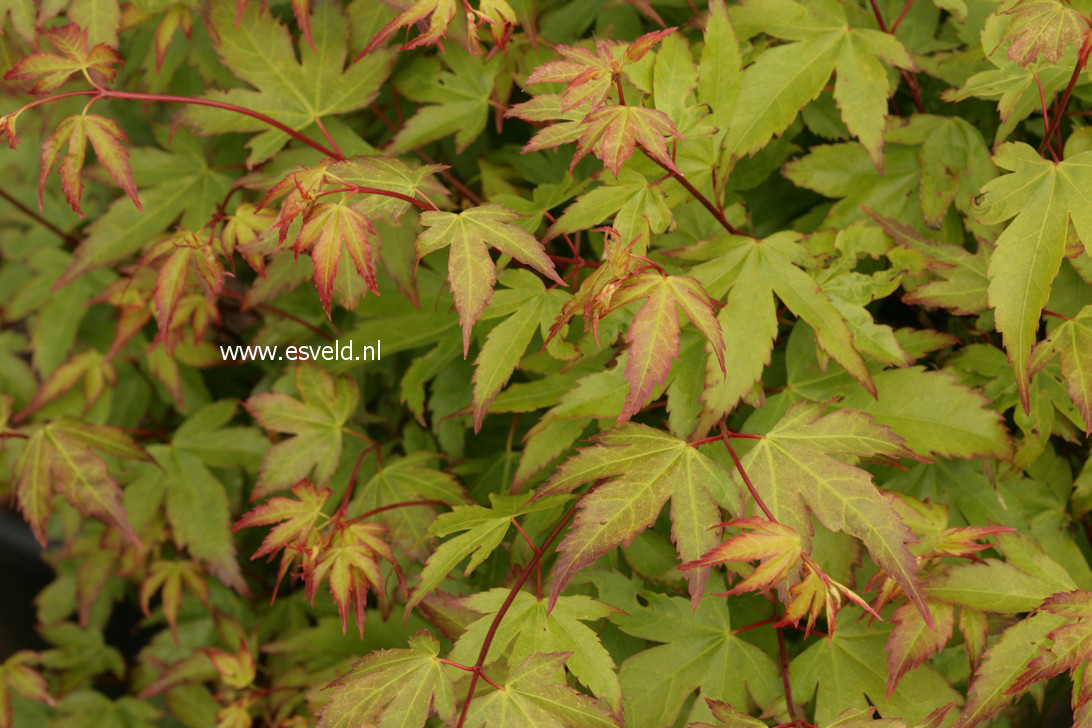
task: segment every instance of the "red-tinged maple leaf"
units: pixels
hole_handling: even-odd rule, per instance
[[[463,333],[464,357],[468,354],[472,328],[491,298],[496,280],[496,269],[488,251],[489,246],[531,267],[560,285],[567,285],[558,276],[553,263],[538,240],[531,234],[513,224],[518,214],[500,205],[488,204],[465,210],[460,213],[431,211],[421,214],[422,231],[416,239],[417,259],[449,246],[448,281],[454,297]]]
[[[891,696],[906,673],[922,664],[945,646],[952,635],[954,627],[954,605],[928,600],[927,606],[931,614],[933,625],[927,624],[918,608],[909,602],[897,608],[892,618],[894,626],[886,642],[885,651],[888,656],[888,675],[886,687],[887,697]]]
[[[309,252],[313,260],[314,281],[326,314],[330,318],[330,306],[343,250],[347,251],[358,273],[373,293],[379,294],[372,249],[368,239],[377,233],[369,219],[344,201],[337,203],[320,203],[309,212],[293,247],[294,253]]]
[[[18,111],[0,116],[0,140],[6,141],[10,149],[15,149],[19,141],[17,135],[16,124],[18,116]]]
[[[271,188],[256,209],[261,210],[277,199],[285,198],[275,223],[279,230],[279,242],[283,243],[286,238],[292,222],[312,205],[326,180],[327,168],[333,160],[325,159],[315,166],[298,170],[289,174]]]
[[[230,217],[226,219],[220,234],[220,253],[229,261],[237,250],[249,265],[261,276],[265,277],[265,256],[255,248],[261,245],[260,241],[275,223],[277,217],[272,211],[260,210],[252,203],[241,203]]]
[[[1092,620],[1086,617],[1092,607],[1092,591],[1073,591],[1053,595],[1047,600],[1052,605],[1047,611],[1075,619],[1048,633],[1049,647],[1040,647],[1041,653],[1029,662],[1020,677],[1004,691],[1010,696],[1021,694],[1034,684],[1068,672],[1074,672],[1092,657]]]
[[[167,8],[156,29],[154,36],[154,46],[157,72],[162,69],[163,61],[170,44],[177,29],[181,28],[187,39],[191,37],[193,14],[190,7],[181,3],[174,3]],[[306,31],[309,35],[310,29],[308,24]]]
[[[83,383],[85,409],[90,408],[108,388],[115,386],[117,382],[116,370],[110,360],[94,349],[90,349],[74,356],[68,361],[53,371],[38,389],[30,403],[15,416],[17,421],[23,420],[49,402],[71,390],[82,381]]]
[[[582,125],[585,129],[577,142],[577,148],[570,166],[570,170],[591,151],[613,174],[618,175],[622,166],[633,154],[635,147],[639,147],[653,159],[669,170],[681,175],[670,154],[664,139],[665,135],[682,137],[669,117],[661,111],[635,106],[606,106],[595,110],[586,117]]]
[[[354,62],[376,49],[400,28],[408,28],[429,18],[429,28],[403,45],[401,50],[409,50],[420,46],[437,44],[445,37],[448,26],[455,17],[458,6],[458,0],[415,0],[407,9],[403,11],[377,32],[368,44],[355,58]]]
[[[605,102],[616,79],[624,66],[637,62],[657,43],[677,28],[670,28],[646,34],[632,43],[601,40],[596,42],[593,48],[559,45],[553,48],[564,59],[549,62],[538,67],[528,76],[527,85],[546,83],[566,83],[561,95],[561,111],[565,112],[580,107],[587,107],[587,111],[593,111]]]
[[[733,595],[751,591],[767,591],[784,579],[790,569],[799,562],[802,552],[802,544],[798,533],[786,526],[760,518],[744,518],[721,524],[726,527],[738,527],[744,532],[733,537],[708,552],[699,559],[683,564],[678,568],[685,570],[730,562],[761,561],[753,571],[726,594]]]
[[[679,313],[683,314],[705,337],[723,372],[725,346],[721,328],[716,318],[716,303],[706,292],[698,281],[688,276],[669,276],[656,271],[647,271],[630,278],[610,296],[610,307],[616,309],[638,300],[645,300],[634,316],[625,339],[629,345],[625,376],[630,386],[617,422],[622,423],[636,414],[652,395],[655,389],[664,382],[679,352],[680,338]]]
[[[85,515],[102,518],[123,533],[134,546],[140,543],[130,523],[123,505],[119,485],[109,472],[106,464],[96,452],[127,459],[148,460],[149,456],[140,446],[116,428],[61,418],[43,426],[30,437],[16,466],[16,496],[19,506],[38,541],[44,546],[48,541],[46,526],[52,512],[51,499],[54,494],[60,494],[75,508]]]
[[[198,572],[196,564],[189,561],[174,561],[160,560],[153,563],[141,586],[140,599],[142,610],[146,616],[151,616],[150,602],[155,593],[160,590],[163,613],[176,642],[178,641],[177,626],[178,614],[181,606],[183,586],[203,604],[208,605],[209,593],[208,585]]]
[[[1013,528],[997,526],[970,526],[966,527],[950,528],[942,532],[933,546],[934,556],[970,557],[974,554],[991,547],[992,543],[978,543],[979,540],[997,534],[1013,532]]]
[[[1002,12],[1013,17],[1002,40],[1012,40],[1007,54],[1009,59],[1025,67],[1042,55],[1048,62],[1057,63],[1068,47],[1080,45],[1089,29],[1089,21],[1078,11],[1057,0],[1020,0]]]
[[[478,27],[486,26],[495,45],[487,57],[491,57],[496,53],[505,49],[512,35],[517,19],[515,11],[506,0],[480,0],[478,9],[473,11],[474,29],[468,34],[469,50],[476,55],[481,54],[481,48],[476,31]]]
[[[790,624],[797,625],[801,619],[807,617],[805,636],[809,635],[819,615],[825,613],[830,635],[835,633],[837,612],[841,609],[843,596],[877,619],[883,620],[862,598],[853,591],[812,566],[810,562],[803,567],[805,573],[802,579],[789,589],[790,601],[786,606],[784,616],[773,627],[783,627]]]
[[[88,50],[88,34],[74,23],[42,31],[40,36],[48,41],[57,52],[38,51],[21,60],[4,75],[4,80],[19,82],[33,82],[29,89],[30,93],[40,95],[49,94],[59,87],[74,73],[83,73],[97,86],[114,80],[117,73],[115,66],[123,61],[114,49],[101,43]]]
[[[159,338],[165,338],[174,329],[182,318],[178,316],[184,296],[190,285],[192,271],[203,292],[204,301],[213,301],[222,292],[225,274],[222,264],[216,256],[211,241],[203,241],[190,232],[181,232],[156,245],[146,258],[163,260],[159,267],[154,292]]]
[[[253,683],[256,673],[256,664],[254,656],[245,639],[241,639],[239,649],[235,652],[231,652],[218,648],[207,648],[203,650],[219,674],[222,682],[229,687],[238,690],[244,689]]]
[[[0,664],[0,728],[13,728],[15,724],[12,699],[13,694],[29,700],[52,706],[56,703],[49,693],[49,682],[32,666],[41,662],[42,654],[25,650],[13,654]]]
[[[67,150],[60,162],[59,171],[66,200],[77,214],[83,216],[80,206],[82,194],[82,182],[80,174],[84,164],[87,140],[91,143],[100,163],[138,209],[142,209],[129,162],[129,156],[124,144],[129,142],[127,136],[113,120],[94,114],[83,114],[66,117],[43,143],[41,151],[41,167],[39,179],[39,209],[42,209],[45,183],[67,143]]]
[[[363,635],[368,591],[374,589],[382,605],[386,598],[386,591],[379,564],[379,558],[395,563],[390,546],[383,538],[388,529],[380,523],[365,521],[335,528],[330,542],[314,548],[304,564],[304,576],[307,592],[313,602],[321,583],[328,579],[330,592],[338,608],[344,633],[347,629],[349,612],[353,610],[361,639]]]
[[[304,480],[291,488],[293,498],[278,496],[244,514],[234,526],[233,530],[276,524],[263,541],[259,549],[250,558],[256,559],[296,544],[305,542],[322,516],[322,508],[332,493],[329,488],[319,488]]]

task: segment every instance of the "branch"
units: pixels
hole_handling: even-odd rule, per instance
[[[792,697],[791,682],[787,649],[783,632],[783,629],[777,627],[776,631],[779,651],[779,665],[782,680],[787,712],[791,721],[794,726],[800,725],[801,721],[797,707]]]
[[[357,516],[347,521],[345,525],[350,525],[383,512],[404,507],[425,506],[434,506],[439,507],[448,506],[449,504],[443,501],[437,500],[417,500],[415,501],[407,501],[394,503],[373,509]]]
[[[1061,121],[1076,84],[1092,53],[1092,27],[1086,33],[1083,43],[1080,49],[1075,67],[1065,90],[1057,105],[1053,118],[1045,131],[1043,142],[1040,147],[1040,151],[1049,147],[1049,140],[1053,133],[1060,129]],[[1060,148],[1057,153],[1063,153]]]
[[[699,191],[680,173],[667,167],[661,162],[650,155],[642,148],[643,153],[663,169],[666,173],[680,184],[713,215],[716,220],[731,234],[752,238],[756,237],[737,228],[731,224],[720,210]]]
[[[4,189],[0,188],[0,198],[4,199],[16,209],[61,238],[63,240],[71,246],[75,246],[79,242],[73,235],[66,233],[54,224],[49,221],[37,212],[23,204],[8,193]]]
[[[926,113],[925,107],[915,72],[900,68],[899,72],[906,83],[916,109],[920,113]],[[889,28],[886,23],[876,0],[869,0],[876,20],[881,31],[893,35],[912,5],[914,0],[907,0],[895,24]]]
[[[483,641],[478,657],[473,667],[469,685],[462,706],[456,728],[463,728],[479,677],[485,678],[483,669],[491,644],[504,617],[525,582],[558,537],[575,515],[578,501],[573,504],[539,547],[533,558],[524,568],[511,588],[507,597],[498,610]]]

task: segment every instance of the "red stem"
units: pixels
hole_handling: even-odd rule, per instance
[[[485,678],[483,669],[491,644],[504,617],[525,582],[551,546],[575,515],[578,500],[569,509],[544,541],[533,558],[524,568],[511,588],[506,599],[497,612],[486,634],[472,673],[469,685],[462,706],[456,728],[463,728],[469,708],[474,696],[477,681],[479,677]]]
[[[721,210],[711,202],[683,176],[675,170],[669,168],[642,148],[646,156],[660,166],[670,176],[686,189],[696,200],[700,202],[729,233],[750,238],[756,237],[741,230],[729,223]]]
[[[0,196],[20,212],[31,218],[36,222],[58,236],[63,240],[70,245],[74,245],[78,242],[75,237],[65,232],[38,213],[17,200],[4,190],[0,188]]]
[[[900,74],[906,83],[916,109],[920,113],[925,113],[926,111],[917,78],[916,73],[903,69],[899,69]],[[893,35],[895,31],[912,4],[913,0],[908,0],[894,26],[888,27],[876,0],[869,0],[876,20],[881,31]]]
[[[439,507],[448,506],[449,504],[443,501],[437,500],[418,500],[414,501],[407,501],[394,503],[370,510],[355,517],[346,522],[347,526],[383,512],[404,507],[423,506],[434,506]]]
[[[1040,150],[1044,148],[1048,151],[1055,162],[1059,162],[1059,158],[1050,140],[1052,133],[1052,125],[1047,107],[1044,90],[1040,79],[1037,73],[1031,72],[1037,86],[1041,104],[1041,110],[1043,115],[1045,132]]]
[[[325,331],[311,324],[297,316],[283,309],[269,304],[261,303],[253,307],[259,310],[263,310],[299,324],[313,333],[331,342],[336,341],[336,337]],[[245,302],[245,296],[225,288],[221,293],[222,296],[241,302]]]
[[[1047,309],[1043,309],[1042,312],[1043,315],[1049,316],[1057,318],[1064,320],[1070,320],[1070,317],[1060,313]]]
[[[1046,129],[1043,143],[1040,147],[1041,150],[1049,145],[1049,139],[1056,130],[1060,128],[1061,121],[1076,84],[1092,52],[1092,27],[1086,33],[1072,74],[1065,90],[1057,105],[1052,125]]]
[[[780,669],[785,697],[786,707],[787,712],[793,724],[797,726],[801,724],[802,720],[799,716],[798,709],[794,702],[792,695],[790,671],[786,645],[783,630],[779,628],[775,630],[777,636],[779,652]]]
[[[729,431],[725,431],[724,433],[699,439],[688,443],[690,446],[694,447],[723,440],[725,437],[739,439],[750,439],[759,440],[764,439],[762,435]]]
[[[103,88],[80,91],[69,92],[35,100],[20,108],[19,113],[44,103],[79,96],[94,96],[96,100],[102,98],[110,98],[154,102],[178,103],[216,108],[248,116],[271,126],[327,156],[340,160],[345,159],[342,155],[265,114],[247,108],[224,102],[192,97],[120,91]]]
[[[623,89],[620,74],[614,74],[614,80],[618,97],[618,101],[620,106],[626,106],[626,103]]]
[[[353,185],[349,185],[344,187],[322,191],[316,197],[339,193],[350,193],[373,194],[390,197],[404,201],[414,205],[423,211],[437,211],[440,209],[431,202],[427,203],[410,196],[390,190]]]

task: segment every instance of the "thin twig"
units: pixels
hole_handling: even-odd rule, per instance
[[[268,312],[294,322],[328,341],[333,342],[337,340],[335,336],[311,324],[299,317],[285,310],[270,304],[260,303],[252,308]],[[244,303],[246,302],[246,297],[226,288],[220,294],[226,297]]]
[[[798,709],[792,697],[790,670],[786,644],[782,629],[775,629],[778,642],[780,669],[786,704],[786,709],[793,725],[799,725],[802,719],[799,716]]]
[[[74,246],[78,241],[75,237],[63,231],[57,226],[46,219],[40,214],[16,199],[3,189],[0,189],[0,196],[20,212],[29,217],[39,224],[58,236],[68,244]]]
[[[350,525],[366,519],[383,512],[404,507],[427,506],[441,507],[450,505],[448,503],[438,500],[418,500],[416,501],[407,501],[390,504],[370,510],[346,521],[346,525]]]
[[[646,156],[662,168],[708,210],[721,225],[731,234],[752,238],[756,237],[739,229],[728,221],[721,210],[711,202],[699,191],[679,172],[668,167],[655,158],[642,148]]]
[[[926,113],[926,111],[917,78],[916,73],[905,69],[899,68],[900,75],[906,83],[916,109],[920,113]],[[884,19],[876,0],[870,0],[872,10],[878,25],[881,31],[893,35],[899,24],[911,5],[913,0],[908,0],[896,24],[889,28]]]
[[[523,569],[511,588],[507,597],[498,610],[486,634],[472,673],[466,695],[463,702],[456,728],[463,728],[475,692],[478,677],[484,678],[483,667],[493,640],[504,617],[528,577],[575,515],[578,502],[572,505],[559,522],[546,538],[533,558]]]
[[[1072,74],[1066,88],[1056,106],[1053,122],[1045,131],[1043,144],[1040,149],[1045,148],[1049,143],[1048,141],[1054,132],[1060,129],[1061,121],[1076,84],[1092,52],[1092,27],[1086,33]],[[1057,152],[1062,153],[1061,148]]]

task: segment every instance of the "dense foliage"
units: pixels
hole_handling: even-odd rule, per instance
[[[56,575],[35,602],[43,649],[18,651],[0,664],[0,726],[514,726],[926,727],[1092,723],[1092,464],[1092,128],[1081,124],[1092,111],[1092,7],[1087,0],[710,0],[268,0],[0,0],[3,97],[0,214],[0,489],[16,504]]]

